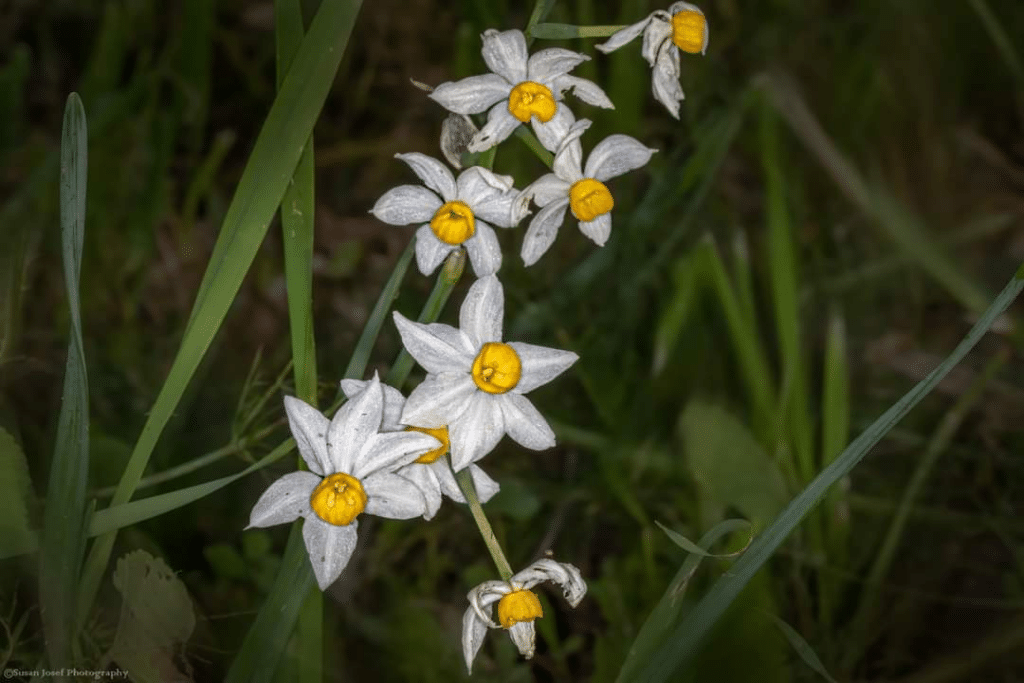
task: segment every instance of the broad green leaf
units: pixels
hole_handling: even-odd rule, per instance
[[[780,618],[774,615],[770,615],[772,620],[789,642],[792,647],[806,664],[814,671],[820,675],[830,683],[837,683],[834,678],[830,675],[811,646],[807,642],[793,627]]]
[[[756,529],[773,519],[785,504],[787,497],[786,484],[777,466],[754,439],[745,425],[722,408],[694,400],[688,404],[681,417],[679,426],[686,452],[686,462],[703,495],[718,505],[734,508],[752,521]]]
[[[127,502],[136,489],[159,437],[175,409],[225,317],[288,186],[336,74],[361,2],[323,2],[312,22],[261,130],[228,210],[195,303],[192,314],[176,358],[144,426],[129,463],[111,502],[112,507]],[[91,607],[116,536],[112,532],[96,540],[87,561],[80,592],[79,611],[84,614]]]
[[[76,622],[75,600],[85,540],[85,526],[87,522],[85,494],[88,472],[88,385],[81,327],[79,290],[85,223],[87,171],[87,125],[82,101],[75,92],[68,97],[64,115],[61,148],[60,215],[65,286],[70,313],[70,328],[68,352],[55,447],[46,499],[39,558],[39,582],[41,614],[50,668],[62,669],[72,664],[71,660]]]
[[[113,575],[113,585],[122,596],[122,608],[115,638],[107,657],[129,673],[132,680],[140,683],[191,682],[191,676],[179,670],[176,662],[183,646],[191,636],[195,626],[195,617],[191,600],[184,584],[162,559],[153,557],[144,551],[136,550],[119,559]]]
[[[16,548],[34,544],[36,540],[34,531],[30,528],[29,505],[33,495],[29,472],[25,456],[14,437],[4,429],[0,427],[0,549]],[[0,550],[0,555],[6,555],[5,550]]]
[[[690,612],[676,625],[670,637],[647,661],[638,678],[646,683],[661,683],[669,679],[681,664],[697,652],[700,644],[732,602],[806,515],[822,498],[833,484],[851,471],[863,458],[921,399],[928,394],[975,345],[1024,288],[1024,279],[1015,275],[959,345],[940,365],[881,416],[810,483],[754,541],[726,575],[721,577]]]

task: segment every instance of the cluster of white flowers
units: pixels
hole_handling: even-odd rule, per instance
[[[569,74],[587,55],[553,47],[529,55],[522,31],[484,32],[482,54],[491,73],[440,84],[429,96],[451,112],[465,116],[487,112],[487,121],[468,143],[468,152],[483,152],[507,139],[520,124],[529,124],[540,143],[554,155],[551,172],[518,191],[512,178],[475,165],[455,176],[442,162],[417,152],[395,155],[412,169],[423,185],[401,185],[382,195],[370,213],[392,225],[417,224],[415,252],[419,271],[428,276],[453,252],[465,249],[477,277],[460,307],[459,326],[414,323],[395,311],[394,320],[406,349],[427,374],[406,399],[399,390],[381,383],[376,375],[370,381],[344,380],[341,387],[348,400],[331,419],[301,400],[286,396],[285,407],[297,446],[309,469],[284,475],[264,492],[251,512],[250,527],[265,527],[304,518],[303,537],[319,587],[325,591],[341,574],[355,549],[357,517],[363,513],[394,519],[433,518],[445,497],[460,503],[468,502],[454,476],[467,468],[479,501],[487,502],[500,488],[476,463],[493,450],[504,435],[530,450],[553,448],[555,433],[525,394],[555,379],[579,358],[574,352],[503,340],[504,292],[497,275],[503,259],[494,227],[513,229],[537,206],[522,243],[521,258],[529,267],[551,247],[568,208],[584,234],[600,247],[609,239],[614,201],[606,181],[647,164],[655,151],[626,135],[611,135],[593,146],[584,164],[581,139],[592,122],[576,118],[564,101],[565,92],[592,106],[614,108],[606,94],[595,83]],[[471,590],[463,627],[463,650],[470,668],[488,627],[506,629],[523,656],[534,653],[534,619],[542,616],[540,602],[530,588],[543,581],[559,584],[573,607],[583,598],[587,588],[577,567],[544,558],[505,581],[489,581]],[[707,25],[699,9],[682,1],[618,32],[597,48],[609,53],[643,33],[643,55],[653,68],[653,94],[676,117],[683,94],[678,82],[680,50],[700,54],[707,48]],[[487,613],[497,601],[498,623]]]

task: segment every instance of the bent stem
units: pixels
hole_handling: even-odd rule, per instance
[[[472,515],[502,579],[507,582],[511,580],[513,572],[488,521],[480,503],[469,469],[466,468],[455,474],[456,480],[466,500]],[[449,458],[446,454],[445,458],[450,468],[451,463]]]

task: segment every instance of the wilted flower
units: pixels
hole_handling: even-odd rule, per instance
[[[425,275],[431,274],[450,252],[462,246],[466,248],[475,273],[479,277],[492,274],[501,267],[501,252],[496,234],[487,221],[503,228],[512,227],[519,219],[511,214],[511,206],[516,194],[511,177],[498,175],[483,167],[473,167],[461,172],[457,180],[440,161],[419,153],[395,154],[409,165],[426,186],[402,185],[389,190],[377,201],[370,213],[384,222],[394,225],[424,223],[416,232],[416,258],[420,271]]]
[[[411,322],[395,311],[394,318],[406,349],[428,373],[426,379],[410,393],[399,420],[401,424],[433,429],[447,426],[451,444],[452,466],[457,472],[489,453],[505,433],[522,446],[536,451],[555,445],[555,437],[544,418],[524,395],[558,376],[579,358],[575,353],[518,342],[502,343],[504,301],[502,285],[494,275],[478,279],[471,287],[460,309],[460,329],[439,323],[423,324]]]
[[[304,518],[303,537],[319,587],[324,591],[335,581],[347,565],[356,544],[357,515],[364,513],[394,519],[407,519],[423,515],[426,503],[423,495],[415,485],[393,472],[440,444],[433,436],[418,432],[380,433],[384,397],[377,375],[358,397],[342,406],[331,420],[306,403],[293,397],[285,397],[285,407],[296,444],[309,469],[288,474],[275,481],[261,496],[252,510],[248,527],[265,527],[291,522],[300,517]]]
[[[429,520],[437,513],[442,501],[442,494],[459,503],[467,503],[454,477],[451,467],[441,456],[449,452],[450,444],[447,426],[434,429],[404,426],[399,421],[406,400],[398,390],[383,384],[384,398],[383,420],[381,428],[383,432],[421,431],[435,437],[442,445],[423,453],[410,464],[398,469],[396,473],[414,483],[420,490],[427,502],[423,518]],[[477,466],[470,464],[469,469],[480,502],[488,502],[499,490],[500,486]],[[358,380],[345,379],[341,382],[342,390],[349,399],[353,399],[368,387],[371,383]]]
[[[507,139],[520,123],[530,123],[540,142],[553,152],[575,118],[562,101],[563,92],[570,89],[580,100],[593,105],[610,109],[615,108],[602,89],[591,81],[568,75],[570,71],[590,57],[563,48],[547,48],[528,57],[525,37],[521,31],[512,30],[501,32],[489,28],[482,36],[484,60],[493,73],[465,78],[457,82],[441,83],[429,96],[450,111],[461,114],[476,114],[488,110],[488,121],[467,146],[470,152],[481,152]]]
[[[535,647],[535,631],[534,620],[543,616],[542,609],[538,597],[529,589],[542,582],[551,582],[562,586],[564,598],[575,608],[585,595],[587,588],[579,570],[573,565],[542,558],[514,576],[508,581],[487,581],[473,588],[467,595],[470,605],[464,615],[463,622],[462,643],[467,669],[471,671],[472,663],[481,646],[488,627],[493,629],[502,628],[507,630],[520,653],[528,659],[533,656]],[[497,601],[497,624],[490,618],[491,606]]]
[[[675,2],[667,10],[657,10],[640,22],[627,27],[612,35],[607,42],[597,45],[597,49],[607,53],[622,47],[643,33],[642,55],[652,68],[652,92],[674,117],[679,118],[679,102],[685,98],[679,82],[680,70],[679,51],[695,54],[704,54],[708,44],[708,29],[705,16],[697,6],[686,2]]]
[[[550,248],[565,217],[566,209],[570,209],[578,222],[580,231],[598,245],[603,246],[609,237],[611,229],[611,211],[614,201],[610,191],[603,182],[646,164],[656,150],[646,147],[632,137],[619,134],[609,136],[595,146],[582,168],[582,150],[579,138],[592,122],[583,118],[571,127],[558,150],[553,163],[553,173],[544,175],[520,193],[515,211],[524,214],[531,198],[541,209],[530,222],[521,250],[521,255],[526,265],[532,265]]]

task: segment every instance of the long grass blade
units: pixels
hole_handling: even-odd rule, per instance
[[[833,484],[851,471],[874,446],[925,396],[959,363],[1010,305],[1024,288],[1024,264],[963,340],[941,364],[882,415],[856,439],[797,496],[733,566],[729,573],[720,578],[693,609],[677,624],[670,637],[653,655],[636,680],[652,683],[661,683],[669,679],[681,664],[696,653],[698,646],[730,604],[756,573],[768,560],[803,518],[821,499]]]
[[[40,541],[39,568],[40,614],[42,619],[50,668],[59,670],[71,665],[76,619],[76,592],[84,549],[87,514],[85,495],[88,474],[89,436],[88,387],[81,321],[79,288],[84,240],[87,174],[87,126],[84,108],[77,92],[68,97],[64,115],[61,149],[60,214],[64,276],[70,314],[69,344],[56,440]]]

